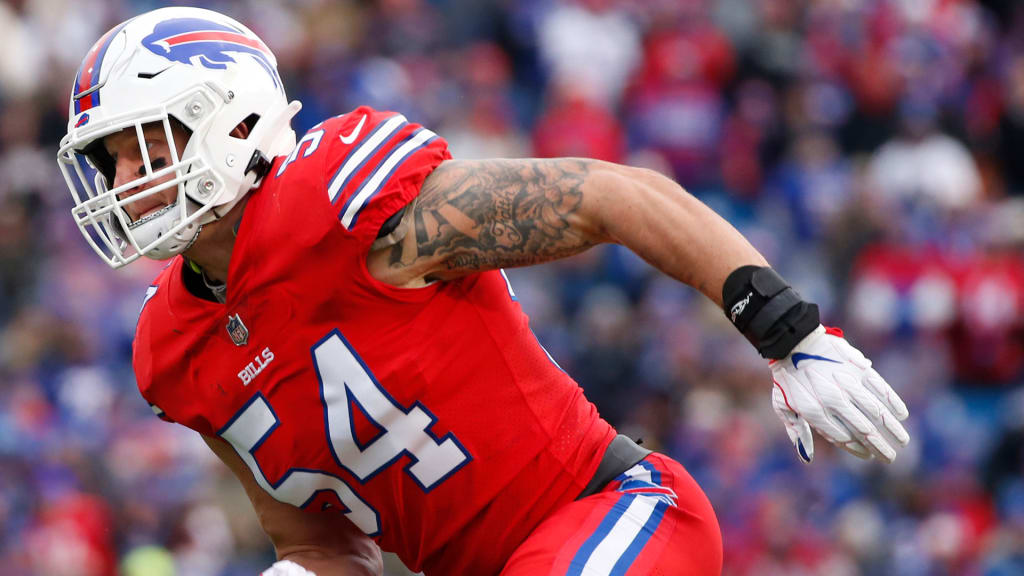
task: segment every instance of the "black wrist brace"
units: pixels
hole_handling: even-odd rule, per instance
[[[771,268],[748,265],[739,268],[730,273],[723,286],[723,302],[726,315],[736,327],[754,346],[763,358],[780,359],[788,355],[797,344],[820,324],[817,304],[808,303]]]

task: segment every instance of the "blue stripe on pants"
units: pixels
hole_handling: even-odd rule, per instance
[[[668,505],[665,501],[659,501],[650,517],[639,533],[614,566],[611,572],[611,576],[625,576],[626,572],[632,565],[650,538],[659,526]]]
[[[619,520],[636,497],[632,494],[624,494],[613,506],[595,531],[583,544],[571,561],[566,576],[581,576],[584,567],[595,549],[608,534]]]

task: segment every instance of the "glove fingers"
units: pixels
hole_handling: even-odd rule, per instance
[[[842,421],[837,419],[837,426],[843,430],[850,440],[843,442],[832,442],[837,446],[857,457],[861,459],[870,460],[877,454],[877,451],[873,450],[866,446],[862,440],[858,439],[858,434]]]
[[[859,387],[852,387],[850,396],[855,405],[871,419],[878,431],[882,432],[892,447],[908,445],[909,441],[909,434],[901,423],[899,418],[893,413],[885,403],[879,401],[877,396],[871,394]]]
[[[855,439],[881,459],[890,463],[895,457],[895,450],[883,437],[867,417],[850,402],[836,410],[836,415],[846,426]]]
[[[853,405],[870,420],[875,429],[868,434],[875,434],[882,433],[873,444],[879,445],[880,450],[888,455],[889,451],[880,447],[883,442],[895,455],[895,446],[905,446],[909,441],[909,435],[889,409],[872,394],[858,383],[852,375],[838,374],[835,377],[840,386],[846,391]]]
[[[815,390],[824,404],[845,427],[854,439],[859,440],[862,445],[885,461],[891,461],[895,456],[895,451],[880,434],[872,420],[880,420],[881,406],[868,392],[863,390],[856,377],[848,373],[834,372],[829,376],[812,369],[807,371],[809,378],[819,383]]]
[[[799,458],[806,463],[810,463],[813,459],[814,453],[813,438],[809,424],[786,404],[785,396],[781,388],[777,384],[773,389],[772,397],[774,410],[783,422],[788,436],[797,451]]]
[[[909,436],[900,422],[908,416],[906,406],[889,384],[872,368],[871,361],[843,338],[841,333],[826,332],[820,328],[804,339],[787,359],[772,365],[772,370],[782,394],[787,395],[786,404],[788,410],[811,426],[830,442],[861,458],[876,457],[890,463],[895,457],[896,448],[909,442]],[[789,429],[789,420],[783,417]]]
[[[895,459],[895,450],[865,416],[854,409],[853,411],[845,411],[840,417],[854,433],[854,438],[875,455],[884,461],[890,462]],[[869,431],[865,432],[864,428],[869,428]]]
[[[908,417],[909,412],[905,404],[899,396],[892,388],[873,368],[869,368],[866,373],[863,379],[866,383],[867,388],[887,407],[896,419],[900,421],[904,420]]]
[[[909,413],[905,404],[899,396],[872,366],[872,362],[864,356],[862,352],[844,339],[838,338],[832,341],[839,353],[848,361],[864,371],[864,375],[862,379],[875,396],[883,403],[897,419],[902,421],[908,417]]]
[[[835,445],[855,456],[861,459],[870,460],[875,456],[876,452],[867,448],[847,426],[840,421],[837,426],[845,432],[849,440],[845,442],[831,442]]]
[[[783,387],[788,394],[788,405],[812,427],[831,443],[840,444],[850,442],[853,438],[844,426],[825,410],[823,403],[816,398],[797,378],[785,371],[779,371],[776,375],[777,379],[781,378]]]
[[[793,425],[786,427],[787,433],[801,460],[806,463],[810,463],[813,459],[814,453],[813,437],[810,427],[806,421],[797,416],[797,422]]]
[[[848,434],[850,434],[851,438],[849,442],[837,444],[840,448],[861,459],[869,460],[876,456],[876,452],[868,447],[860,440],[856,439],[856,434],[848,429],[847,430]],[[841,425],[846,428],[845,424]]]
[[[883,415],[883,422],[881,426],[878,427],[879,431],[889,444],[890,446],[897,447],[906,446],[909,442],[909,434],[900,423],[899,428],[902,434],[898,436],[893,432],[889,415]]]
[[[861,459],[868,460],[874,456],[874,453],[858,441],[855,441],[840,445],[841,448],[853,455]]]

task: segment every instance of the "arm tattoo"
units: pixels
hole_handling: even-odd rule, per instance
[[[439,269],[457,274],[475,271],[534,264],[579,253],[595,244],[580,227],[578,213],[583,197],[582,187],[593,165],[592,161],[572,159],[552,160],[513,160],[451,161],[443,163],[428,177],[410,215],[412,240],[395,245],[388,257],[391,268],[406,267],[424,259],[442,262]]]

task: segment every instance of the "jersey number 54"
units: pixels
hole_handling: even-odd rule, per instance
[[[430,429],[437,420],[419,401],[408,408],[402,407],[379,383],[340,332],[334,329],[312,347],[312,357],[320,383],[320,392],[326,426],[326,441],[335,462],[363,484],[406,455],[410,461],[403,469],[422,490],[429,492],[471,460],[469,454],[451,433],[437,439]],[[354,524],[371,537],[380,534],[379,514],[341,478],[325,471],[291,467],[276,483],[269,483],[254,455],[255,451],[281,423],[264,395],[258,392],[217,434],[229,442],[251,471],[260,487],[278,500],[300,507],[308,506],[322,491],[332,491],[347,510],[343,512]],[[351,406],[356,406],[383,431],[364,445],[356,436]]]

